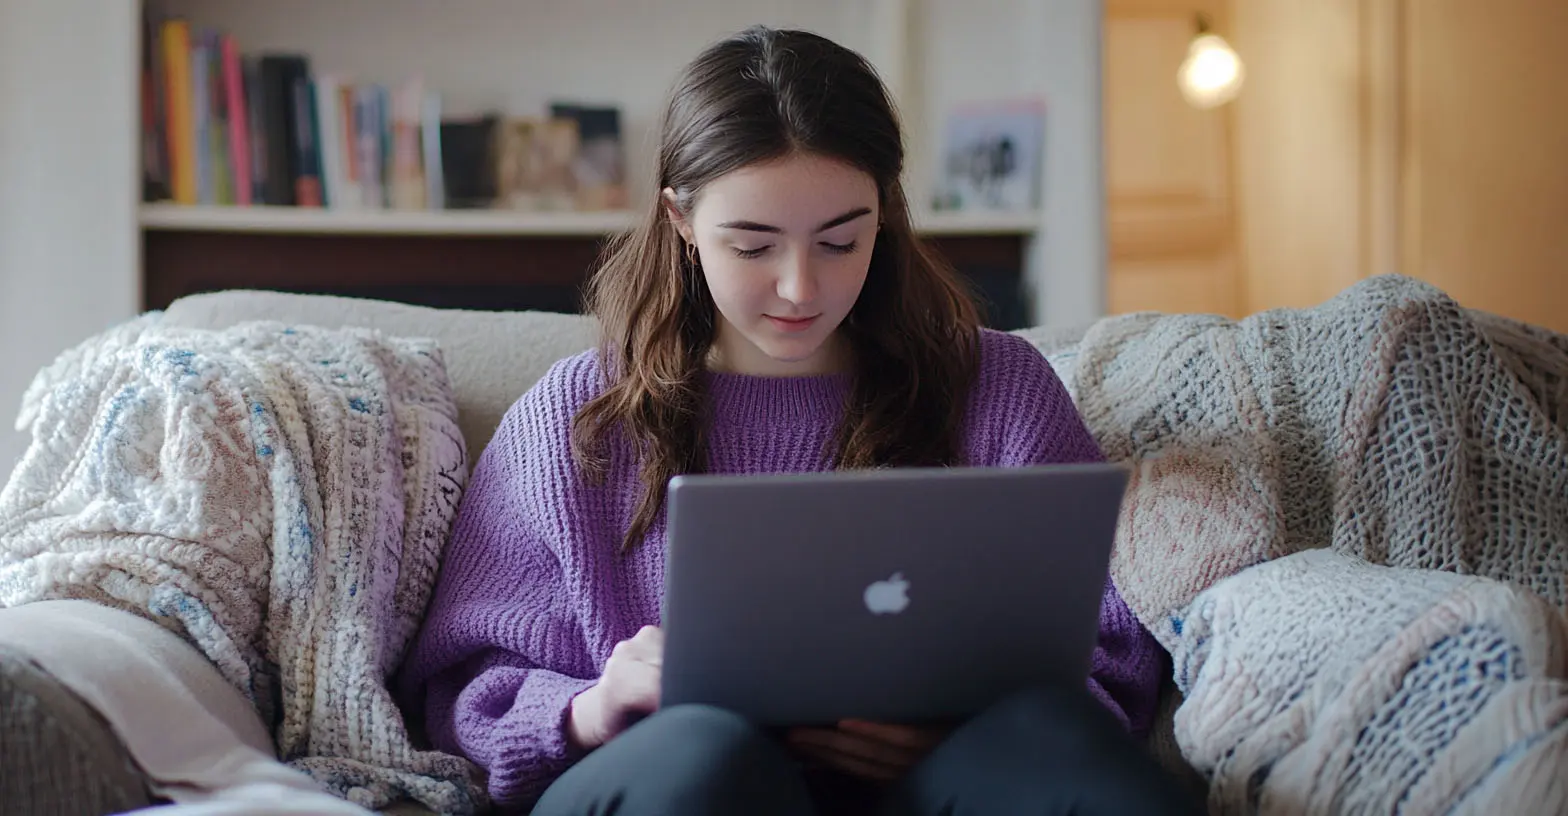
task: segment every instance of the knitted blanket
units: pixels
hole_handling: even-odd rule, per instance
[[[1111,569],[1125,600],[1174,657],[1185,701],[1176,714],[1176,737],[1188,762],[1209,776],[1212,811],[1299,812],[1370,806],[1370,812],[1434,812],[1494,785],[1544,756],[1568,763],[1561,613],[1568,605],[1568,337],[1464,309],[1432,287],[1398,275],[1367,279],[1316,309],[1267,311],[1237,322],[1214,316],[1138,314],[1100,320],[1075,342],[1036,335],[1110,458],[1134,466]],[[1499,643],[1520,652],[1506,670],[1510,683],[1470,686],[1487,704],[1463,713],[1440,703],[1476,673],[1500,670],[1491,658]],[[1422,731],[1424,743],[1402,744],[1394,702],[1410,711],[1447,711],[1447,728]],[[1529,590],[1550,605],[1503,599],[1501,587],[1456,589],[1426,571],[1482,577]],[[1365,564],[1403,568],[1369,577],[1314,557],[1247,568],[1322,547]],[[1441,795],[1417,782],[1461,766],[1491,768]],[[1548,811],[1564,802],[1563,787],[1541,783],[1516,794]],[[1459,739],[1465,728],[1512,734],[1511,740]],[[1451,640],[1439,649],[1432,622],[1445,615]],[[1345,684],[1343,674],[1353,669],[1383,684]],[[1453,601],[1469,593],[1490,593],[1491,604]]]
[[[414,749],[385,683],[420,623],[466,475],[465,453],[441,357],[433,342],[387,338],[372,332],[247,323],[220,332],[163,327],[156,312],[115,328],[68,352],[39,374],[25,396],[18,427],[32,430],[33,442],[0,495],[0,607],[65,597],[91,600],[147,617],[191,641],[250,701],[273,730],[280,758],[352,801],[375,808],[404,794],[444,812],[473,812],[483,801],[463,759]]]
[[[1202,594],[1186,611],[1184,630],[1175,658],[1177,684],[1187,696],[1175,715],[1175,732],[1187,759],[1210,778],[1209,800],[1212,813],[1521,814],[1563,813],[1568,802],[1568,623],[1540,597],[1511,584],[1448,572],[1381,567],[1326,549],[1304,551],[1243,571]]]

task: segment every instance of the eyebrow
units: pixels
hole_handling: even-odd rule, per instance
[[[778,227],[745,220],[738,220],[721,223],[717,226],[722,229],[732,229],[775,234],[782,234],[783,230]],[[813,233],[819,233],[844,224],[869,214],[873,211],[868,206],[852,210],[827,221],[816,228]]]

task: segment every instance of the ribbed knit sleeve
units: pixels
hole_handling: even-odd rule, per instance
[[[468,757],[488,773],[491,798],[501,808],[527,807],[572,761],[565,735],[565,720],[571,699],[596,681],[599,668],[585,640],[581,618],[585,613],[567,587],[567,572],[581,567],[583,537],[574,533],[576,503],[564,500],[576,480],[567,443],[570,419],[592,385],[593,369],[583,357],[559,363],[508,412],[476,466],[460,507],[427,618],[399,679],[405,708],[422,713],[427,733],[436,748]]]
[[[1012,467],[1054,463],[1103,462],[1104,456],[1049,362],[1023,338],[989,331],[983,335],[981,376],[974,393],[969,424],[971,459],[973,464]],[[1111,581],[1107,580],[1101,606],[1099,638],[1092,660],[1089,690],[1136,735],[1146,734],[1155,716],[1159,685],[1165,669],[1165,657],[1156,640],[1135,617]]]

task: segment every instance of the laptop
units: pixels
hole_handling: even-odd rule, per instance
[[[745,476],[685,475],[672,479],[668,494],[669,522],[663,621],[662,706],[699,703],[730,709],[764,726],[827,724],[847,717],[899,723],[943,722],[970,716],[1012,692],[1044,683],[1084,684],[1097,638],[1100,608],[1127,471],[1113,464],[1083,464],[1006,468],[926,468]]]

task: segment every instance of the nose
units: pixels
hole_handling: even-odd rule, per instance
[[[817,297],[818,285],[809,254],[805,252],[797,252],[783,264],[777,283],[777,295],[782,299],[796,305],[809,304]]]

